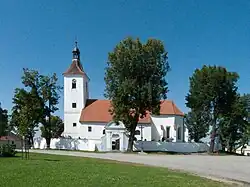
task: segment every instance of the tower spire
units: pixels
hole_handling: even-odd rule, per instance
[[[75,42],[75,46],[72,52],[73,56],[73,60],[76,59],[76,60],[80,60],[80,51],[77,44],[78,44],[77,39]]]

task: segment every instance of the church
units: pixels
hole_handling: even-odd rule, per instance
[[[64,128],[63,137],[80,140],[84,142],[84,147],[77,149],[84,150],[91,150],[110,151],[115,150],[120,151],[124,151],[127,149],[128,141],[128,133],[123,122],[115,123],[112,121],[112,117],[109,111],[111,104],[110,100],[105,100],[93,99],[89,97],[89,87],[90,79],[84,69],[80,59],[80,51],[76,42],[76,44],[72,52],[72,61],[67,70],[63,73],[64,79]],[[160,115],[148,115],[144,118],[139,120],[136,130],[135,141],[153,141],[188,142],[188,133],[184,123],[184,114],[178,108],[173,101],[167,100],[161,101]]]

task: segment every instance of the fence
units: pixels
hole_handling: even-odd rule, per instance
[[[50,148],[53,149],[57,149],[74,150],[80,150],[91,151],[95,151],[96,147],[95,148],[96,142],[97,141],[89,140],[76,139],[62,138],[59,138],[55,139],[51,139]],[[43,138],[39,137],[34,139],[34,148],[39,149],[46,149],[46,140]]]
[[[207,152],[209,149],[208,145],[204,143],[190,143],[172,142],[164,142],[146,141],[136,141],[134,145],[134,149],[135,151],[139,151],[142,149],[147,152],[167,152],[186,153],[190,153]]]

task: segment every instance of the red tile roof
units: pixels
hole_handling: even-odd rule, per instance
[[[70,66],[67,71],[62,74],[65,75],[86,75],[84,71],[83,70],[82,66],[79,60],[73,60]]]
[[[83,109],[82,110],[79,122],[108,122],[112,121],[112,116],[109,112],[110,107],[111,109],[111,104],[110,100],[102,100],[92,99],[88,99],[86,105],[87,106]],[[177,107],[174,103],[173,101],[167,100],[163,100],[161,104],[160,114],[163,115],[175,115],[182,116],[184,115]],[[148,114],[145,118],[139,120],[139,123],[150,123],[150,118]]]

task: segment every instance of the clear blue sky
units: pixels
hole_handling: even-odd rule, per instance
[[[240,74],[239,87],[241,93],[250,93],[250,0],[244,0],[170,0],[97,0],[52,0],[35,1],[31,0],[22,1],[16,0],[0,1],[0,101],[4,108],[11,109],[12,105],[12,96],[16,87],[22,87],[21,81],[22,69],[25,67],[38,70],[43,74],[58,73],[60,84],[64,84],[62,74],[71,63],[71,52],[76,35],[81,52],[81,57],[84,68],[91,80],[90,85],[90,98],[103,98],[104,85],[104,69],[106,65],[107,55],[119,41],[128,36],[138,37],[144,40],[151,37],[163,40],[169,53],[169,60],[172,70],[167,76],[170,91],[167,97],[176,103],[180,109],[186,112],[185,99],[189,85],[189,78],[195,69],[205,64],[226,66],[230,71],[235,71]],[[59,115],[63,115],[63,102],[61,98]]]

